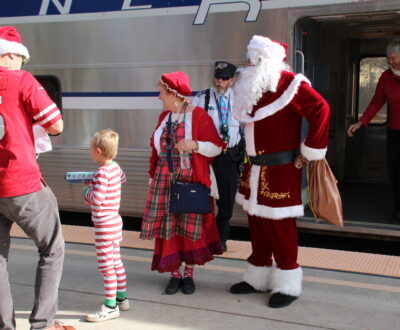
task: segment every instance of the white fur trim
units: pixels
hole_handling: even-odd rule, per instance
[[[247,47],[247,57],[253,64],[257,65],[260,58],[266,58],[271,59],[277,62],[283,62],[286,56],[286,51],[284,47],[277,42],[273,41],[268,38],[263,36],[255,35],[251,39]]]
[[[248,156],[256,156],[256,152],[254,138],[254,123],[246,123],[244,128],[246,144],[245,142],[246,150],[246,152]]]
[[[204,156],[209,157],[215,157],[219,155],[222,151],[222,147],[219,147],[213,143],[208,141],[197,141],[199,146],[199,150],[195,152]],[[186,125],[185,128],[186,130]]]
[[[272,293],[280,292],[280,293],[288,295],[297,297],[301,294],[302,290],[302,283],[303,273],[301,267],[296,268],[298,269],[288,270],[283,270],[276,267],[271,275],[271,281]]]
[[[24,56],[27,59],[31,58],[30,57],[28,50],[23,44],[17,42],[5,40],[6,39],[0,39],[0,55],[9,54],[7,53],[12,53]]]
[[[279,207],[279,208],[262,205],[259,204],[253,205],[247,200],[243,197],[245,196],[237,192],[235,199],[237,203],[243,207],[243,209],[249,213],[249,215],[252,215],[260,217],[279,221],[281,219],[299,217],[304,215],[304,209],[303,205],[299,205],[284,207]]]
[[[324,158],[325,158],[326,152],[327,152],[327,148],[317,149],[306,146],[303,141],[303,143],[301,145],[301,153],[306,159],[310,161],[316,160],[320,160]]]
[[[254,117],[249,116],[247,113],[240,113],[233,110],[235,118],[242,122],[246,123],[259,121],[274,114],[288,105],[292,100],[297,93],[299,87],[302,82],[306,82],[311,86],[310,82],[305,76],[301,74],[297,74],[283,94],[277,99],[273,102],[263,107],[258,109],[255,113]]]
[[[210,188],[211,192],[211,196],[216,199],[219,199],[219,195],[216,178],[215,174],[211,165],[209,166],[210,172],[211,186]]]
[[[271,275],[275,268],[274,266],[270,267],[262,266],[255,266],[249,263],[247,263],[245,271],[241,279],[246,282],[252,286],[258,291],[266,291],[272,289],[270,284],[271,282]]]
[[[304,215],[304,208],[302,204],[298,205],[283,207],[272,207],[264,205],[258,203],[258,190],[260,173],[261,167],[257,165],[252,165],[250,177],[250,196],[249,200],[245,199],[244,195],[238,192],[236,195],[236,202],[242,206],[244,210],[248,212],[249,215],[254,215],[259,217],[277,220],[281,219],[297,217]]]

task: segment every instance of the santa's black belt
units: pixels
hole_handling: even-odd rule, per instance
[[[269,154],[265,154],[254,156],[250,156],[248,157],[251,164],[255,165],[264,166],[273,166],[286,164],[291,163],[293,163],[296,157],[300,154],[300,150],[298,149],[293,149],[295,150],[290,150]]]

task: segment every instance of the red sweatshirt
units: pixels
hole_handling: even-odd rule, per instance
[[[400,76],[396,76],[389,68],[388,70],[384,71],[380,77],[376,88],[375,93],[371,101],[360,120],[363,126],[368,126],[368,124],[375,115],[382,107],[387,101],[389,106],[390,111],[389,116],[389,128],[396,130],[400,130]]]

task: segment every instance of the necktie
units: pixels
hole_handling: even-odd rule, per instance
[[[228,117],[228,113],[229,109],[227,108],[226,97],[227,96],[221,95],[220,98],[221,114],[222,124],[226,124],[227,122]]]

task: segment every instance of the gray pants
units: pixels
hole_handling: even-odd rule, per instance
[[[64,257],[64,242],[56,198],[49,187],[43,187],[39,192],[8,198],[0,198],[0,329],[16,329],[15,315],[10,288],[9,277],[7,269],[7,264],[10,246],[10,233],[11,227],[14,222],[33,240],[38,249],[39,259],[36,273],[34,306],[29,319],[32,329],[44,329],[52,325],[58,306],[58,288],[62,272]]]

